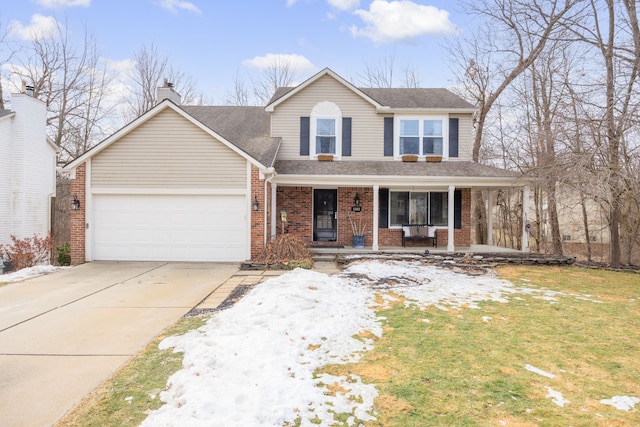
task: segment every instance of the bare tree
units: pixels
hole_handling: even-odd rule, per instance
[[[453,41],[450,45],[449,50],[461,84],[463,95],[476,104],[478,110],[475,116],[475,133],[471,160],[478,162],[489,114],[501,95],[524,71],[528,69],[544,50],[548,41],[556,37],[570,13],[578,13],[580,0],[475,0],[465,2],[464,7],[468,13],[481,17],[484,21],[480,31],[473,33],[469,39]],[[476,223],[476,237],[480,243],[486,241],[486,214],[484,201],[482,193],[476,193],[475,198],[474,219]]]
[[[403,79],[402,86],[408,88],[417,88],[421,87],[421,79],[419,70],[411,63],[409,63],[404,66],[402,71],[404,76]]]
[[[603,136],[594,138],[600,143],[602,166],[606,169],[602,175],[607,188],[607,195],[601,199],[607,201],[610,239],[610,263],[617,266],[621,261],[620,228],[624,206],[625,195],[633,191],[626,176],[626,168],[629,159],[624,155],[628,151],[625,142],[625,135],[633,126],[638,124],[638,81],[640,70],[640,28],[638,24],[636,1],[632,0],[589,0],[590,16],[585,19],[572,21],[568,28],[576,35],[576,40],[591,47],[593,53],[592,60],[598,60],[604,71],[604,85],[602,85],[602,101],[592,107],[601,112],[600,118],[595,122],[600,124],[598,131]]]
[[[408,88],[417,88],[421,86],[420,72],[411,62],[407,62],[401,69],[401,80],[398,85],[395,79],[397,74],[396,69],[395,52],[392,52],[375,61],[369,61],[364,66],[364,70],[356,75],[355,84],[366,87],[379,88],[405,87]]]
[[[0,36],[0,110],[5,109],[3,89],[2,80],[2,75],[3,65],[9,63],[15,52],[7,40],[7,31],[5,28]]]
[[[82,43],[79,48],[73,44],[69,33],[65,26],[58,25],[53,34],[35,36],[16,58],[17,64],[12,67],[12,74],[34,87],[33,96],[46,102],[48,109],[47,125],[49,135],[62,152],[59,161],[64,162],[82,154],[105,135],[104,120],[112,113],[111,106],[104,104],[111,79],[100,59],[100,53],[94,38],[85,32]]]
[[[197,85],[194,79],[185,73],[169,65],[169,58],[161,56],[156,46],[152,45],[142,45],[134,55],[135,68],[132,78],[134,87],[128,100],[129,107],[126,119],[130,120],[143,114],[152,108],[158,103],[157,94],[157,89],[165,79],[175,85],[175,90],[181,95],[182,103],[187,105],[195,103],[204,98],[197,93]]]
[[[395,58],[395,52],[392,52],[377,61],[371,61],[365,64],[363,72],[358,73],[357,77],[360,85],[373,88],[392,88],[394,84]]]
[[[253,94],[257,102],[261,105],[266,105],[272,97],[277,89],[281,87],[286,87],[290,86],[298,80],[299,76],[292,65],[290,60],[285,57],[278,57],[267,67],[263,71],[259,80],[252,81],[253,90]]]
[[[246,106],[250,105],[250,91],[245,82],[240,76],[238,71],[234,78],[234,85],[232,91],[227,91],[227,96],[224,104],[230,105],[241,106]]]

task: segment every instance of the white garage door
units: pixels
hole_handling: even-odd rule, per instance
[[[190,195],[186,196],[166,195],[94,195],[94,220],[90,225],[93,229],[93,260],[149,261],[242,261],[248,259],[247,242],[248,225],[246,219],[245,196],[214,195]]]

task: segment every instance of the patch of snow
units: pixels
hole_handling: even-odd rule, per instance
[[[491,316],[483,316],[482,318],[483,322],[488,322],[493,319],[492,318]]]
[[[548,378],[552,379],[556,377],[555,375],[544,371],[531,365],[527,364],[526,366],[525,364],[525,369],[529,371]]]
[[[614,396],[610,399],[606,399],[600,400],[600,403],[613,406],[617,409],[625,411],[633,410],[636,405],[640,403],[640,398],[631,396]]]
[[[42,275],[51,273],[61,269],[71,268],[69,267],[59,267],[51,265],[40,265],[19,270],[15,272],[0,275],[0,282],[4,282],[7,283],[21,281],[30,278]]]
[[[373,285],[390,278],[402,278],[396,286],[392,286],[393,292],[409,299],[408,304],[414,304],[422,308],[434,305],[443,310],[447,310],[446,305],[455,308],[466,306],[479,309],[478,302],[491,300],[501,302],[509,302],[502,294],[515,292],[512,284],[508,281],[486,276],[468,276],[433,266],[426,266],[418,262],[400,262],[396,261],[378,262],[364,261],[351,264],[344,272],[345,275],[354,274],[368,277]],[[362,283],[366,285],[366,280],[361,279]]]
[[[545,386],[548,392],[549,393],[545,396],[548,398],[550,397],[555,404],[561,407],[564,407],[564,405],[570,403],[570,401],[564,398],[562,394],[563,393],[558,392],[547,386]]]
[[[372,348],[372,340],[352,338],[359,333],[368,332],[380,337],[382,329],[372,308],[374,290],[363,286],[357,286],[347,280],[316,272],[298,269],[261,283],[231,308],[216,314],[203,327],[178,337],[171,337],[162,341],[161,348],[171,348],[184,352],[183,369],[168,379],[169,389],[161,393],[161,400],[167,404],[149,415],[142,426],[209,425],[282,425],[300,418],[303,425],[310,425],[310,420],[319,418],[325,426],[334,422],[334,413],[350,413],[361,420],[372,420],[373,400],[377,395],[375,386],[362,383],[358,376],[340,377],[313,373],[319,368],[328,364],[356,362],[363,352]]]

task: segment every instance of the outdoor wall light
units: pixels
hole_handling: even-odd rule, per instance
[[[71,209],[74,210],[79,210],[80,208],[80,202],[77,197],[77,195],[74,195],[73,199],[71,202]]]
[[[257,198],[258,197],[254,195],[254,200],[252,204],[252,207],[253,211],[258,211],[259,207],[259,202]]]
[[[356,206],[360,205],[360,199],[358,193],[357,192],[354,199],[354,203]]]

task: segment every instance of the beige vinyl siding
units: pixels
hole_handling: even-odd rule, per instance
[[[114,143],[92,159],[92,169],[91,184],[94,188],[141,188],[246,189],[247,181],[247,171],[246,160],[219,141],[215,139],[173,110],[166,109]]]
[[[340,108],[343,117],[352,117],[352,156],[341,158],[345,161],[354,160],[389,160],[389,157],[384,157],[383,146],[383,116],[376,113],[375,106],[337,81],[329,76],[323,76],[315,82],[276,107],[271,117],[272,131],[272,137],[282,137],[282,144],[278,154],[278,160],[291,160],[308,159],[308,156],[300,156],[300,116],[310,116],[312,108],[320,102],[325,101],[333,102]]]
[[[449,118],[459,118],[459,156],[456,158],[450,158],[451,161],[471,161],[472,159],[473,142],[472,121],[472,114],[450,114]]]

